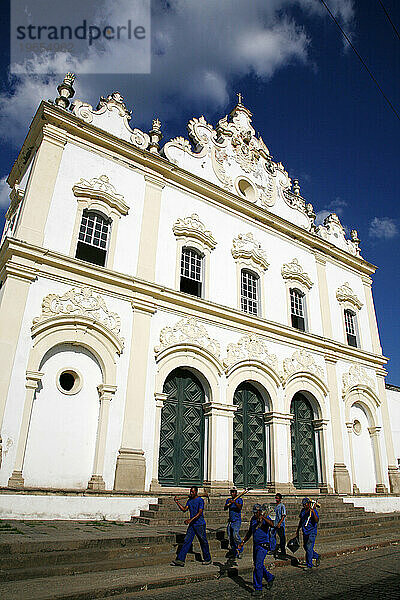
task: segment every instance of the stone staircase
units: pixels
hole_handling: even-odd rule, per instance
[[[167,565],[175,556],[176,550],[183,539],[186,528],[183,522],[187,516],[177,509],[172,497],[164,495],[159,497],[159,503],[151,505],[130,523],[96,524],[90,530],[90,523],[67,523],[63,531],[60,523],[46,525],[50,533],[52,527],[60,529],[46,538],[38,536],[30,540],[21,536],[14,542],[10,535],[7,542],[0,540],[0,582],[4,582],[80,574],[99,573],[99,582],[103,573],[120,570],[148,568],[152,565]],[[328,547],[341,543],[350,548],[354,545],[367,544],[373,540],[400,539],[400,513],[387,513],[383,514],[367,513],[362,509],[344,503],[340,497],[330,495],[318,498],[321,505],[318,542]],[[228,545],[226,534],[227,511],[222,510],[227,496],[213,495],[204,507],[211,553],[214,561],[224,563]],[[299,496],[288,496],[284,499],[288,514],[286,530],[288,539],[295,534],[301,500]],[[274,503],[274,496],[250,494],[245,497],[242,534],[246,532],[253,503]],[[197,539],[193,546],[193,552],[188,555],[187,562],[201,560]],[[82,531],[74,533],[74,529]]]

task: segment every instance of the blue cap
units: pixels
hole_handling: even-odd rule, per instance
[[[253,512],[255,513],[260,510],[262,510],[262,506],[261,505],[257,503],[258,504],[254,504],[253,508]]]
[[[311,499],[307,497],[304,497],[302,500],[302,506],[306,506],[307,504],[311,502]]]

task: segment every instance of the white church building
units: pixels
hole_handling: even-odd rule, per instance
[[[0,418],[1,450],[0,486],[3,495],[12,490],[149,494],[195,484],[218,491],[235,484],[265,491],[355,494],[400,494],[400,443],[398,390],[392,389],[389,403],[385,383],[387,357],[382,354],[371,289],[374,266],[361,256],[357,231],[351,231],[350,240],[335,213],[316,227],[313,206],[302,197],[298,181],[290,179],[282,163],[274,161],[262,138],[254,133],[252,115],[240,97],[236,107],[213,127],[201,116],[188,123],[189,140],[180,136],[161,145],[161,123],[156,119],[149,134],[131,126],[131,115],[118,92],[101,98],[97,108],[77,99],[72,103],[74,75],[66,75],[55,102],[41,102],[8,179],[12,194],[0,251]]]

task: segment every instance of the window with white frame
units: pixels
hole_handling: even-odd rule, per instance
[[[292,326],[302,331],[306,331],[306,303],[305,294],[296,288],[290,288],[290,300],[291,322]]]
[[[76,258],[105,267],[111,229],[111,221],[99,213],[93,211],[89,211],[85,209],[82,215],[76,251]]]
[[[203,277],[203,255],[198,251],[192,248],[184,247],[181,254],[180,286],[180,291],[199,297],[202,297]]]
[[[349,309],[345,309],[344,312],[345,328],[347,340],[348,345],[355,347],[359,346],[358,342],[358,338],[356,313]]]
[[[241,271],[241,310],[244,312],[257,315],[259,314],[259,276],[249,270],[243,269]]]

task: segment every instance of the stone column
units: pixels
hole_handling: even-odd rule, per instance
[[[64,147],[67,139],[65,131],[47,123],[43,128],[42,140],[35,156],[31,174],[24,198],[18,231],[18,238],[35,245],[42,246],[47,218],[53,196],[55,185],[61,162]]]
[[[208,485],[213,489],[217,488],[225,490],[229,489],[233,482],[233,420],[237,407],[233,405],[226,405],[221,403],[211,402],[203,404],[204,413],[208,423],[207,456],[207,480],[204,485]]]
[[[388,494],[388,490],[383,481],[383,474],[381,454],[380,445],[380,433],[381,427],[373,426],[375,427],[369,427],[368,430],[371,440],[375,465],[376,479],[376,493],[384,494]]]
[[[321,254],[317,252],[315,254],[316,262],[319,296],[322,322],[323,336],[329,339],[332,339],[332,329],[330,309],[328,289],[326,274],[326,258]]]
[[[276,412],[269,412],[264,415],[265,422],[269,425],[270,431],[271,467],[271,492],[291,493],[294,489],[292,478],[291,440],[290,427],[294,415]]]
[[[151,485],[151,489],[159,489],[158,473],[159,461],[160,439],[161,424],[162,410],[164,403],[167,398],[167,394],[163,393],[155,393],[156,412],[155,415],[154,438],[153,465],[153,472]]]
[[[334,455],[334,484],[335,492],[341,494],[351,494],[351,488],[350,477],[346,466],[344,462],[343,429],[340,408],[341,399],[338,392],[336,368],[336,358],[329,356],[325,356],[329,394],[329,398],[331,418]]]
[[[147,376],[150,338],[151,318],[155,311],[155,306],[137,297],[132,303],[134,313],[133,320],[130,356],[121,447],[117,459],[114,489],[129,491],[144,491],[146,466],[143,448],[143,424],[145,416],[145,400],[147,388]]]
[[[387,457],[390,492],[396,494],[400,494],[400,471],[397,466],[395,457],[390,420],[388,409],[385,384],[386,370],[376,372],[378,391],[378,396],[381,402],[381,409],[384,437]]]
[[[162,188],[166,185],[162,179],[152,175],[145,175],[146,182],[142,220],[139,248],[137,271],[137,276],[148,281],[154,281],[155,275],[158,240],[158,234],[161,205]]]
[[[36,278],[36,274],[34,270],[17,264],[11,259],[3,266],[3,273],[5,277],[2,289],[0,305],[0,355],[1,359],[0,380],[0,458],[2,443],[1,432],[7,399],[13,368],[15,356],[27,300],[29,291],[30,285]],[[9,242],[5,241],[5,245]]]
[[[317,436],[318,441],[319,459],[321,475],[320,486],[320,492],[325,494],[333,491],[331,487],[328,483],[327,454],[326,456],[326,436],[327,426],[329,421],[322,419],[317,419],[313,421],[313,426]]]
[[[351,465],[352,481],[352,491],[354,495],[359,494],[359,489],[356,483],[355,466],[354,458],[353,441],[353,421],[349,422],[346,422],[346,426],[348,435],[348,439],[350,458]]]
[[[89,482],[88,483],[88,489],[95,490],[105,490],[105,483],[103,477],[105,453],[108,429],[109,415],[109,410],[111,402],[117,388],[115,386],[100,384],[98,388],[100,403],[98,426],[96,441],[93,473]]]
[[[34,398],[38,386],[44,374],[40,372],[27,371],[26,376],[25,389],[26,387],[25,400],[21,423],[13,472],[8,482],[8,486],[14,488],[20,488],[24,487],[24,480],[22,474],[28,437],[30,423]]]
[[[372,343],[372,349],[375,354],[382,355],[382,350],[379,338],[379,334],[378,329],[375,311],[372,293],[372,281],[370,277],[362,274],[361,278],[363,283],[366,302],[366,306],[371,337]]]

